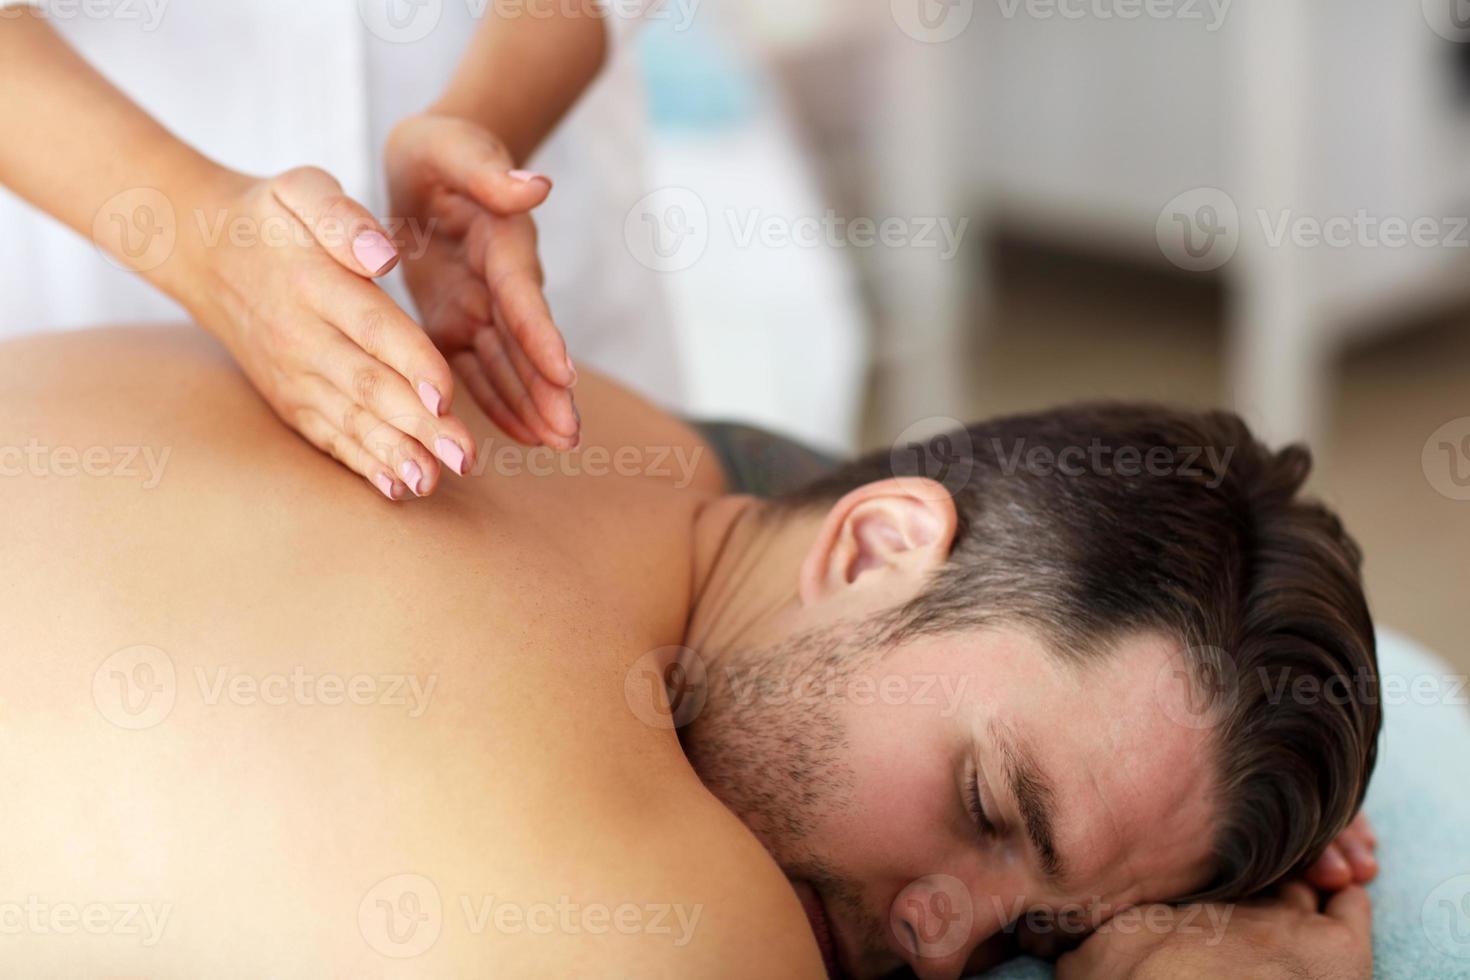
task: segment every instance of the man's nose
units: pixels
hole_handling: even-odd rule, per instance
[[[972,952],[996,935],[1005,924],[981,894],[959,879],[945,874],[932,874],[911,883],[898,894],[890,913],[890,924],[901,953],[920,980],[957,980],[966,975]]]

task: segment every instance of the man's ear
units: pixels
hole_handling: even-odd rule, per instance
[[[847,494],[830,509],[799,570],[798,596],[803,603],[812,603],[858,585],[882,584],[916,591],[932,572],[948,560],[958,522],[953,497],[941,484],[923,478],[901,477],[868,484]]]

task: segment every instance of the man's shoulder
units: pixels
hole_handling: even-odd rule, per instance
[[[750,975],[818,979],[824,975],[819,953],[799,903],[786,878],[753,834],[691,777],[692,788],[679,780],[657,787],[631,785],[616,799],[581,799],[577,792],[568,805],[584,807],[584,830],[572,837],[553,832],[537,864],[543,871],[529,888],[510,888],[475,910],[480,930],[495,933],[494,944],[471,943],[455,951],[454,967],[472,972],[492,967],[497,975],[604,975],[650,977],[745,977]]]

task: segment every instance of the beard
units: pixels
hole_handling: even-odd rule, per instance
[[[835,907],[864,941],[864,953],[885,949],[882,920],[869,913],[857,880],[832,861],[821,835],[826,816],[852,808],[854,780],[846,722],[838,710],[854,677],[884,655],[876,627],[841,625],[813,630],[766,647],[726,650],[706,659],[704,707],[679,732],[684,751],[703,784],[755,834],[789,879],[806,881],[819,892],[831,911]]]

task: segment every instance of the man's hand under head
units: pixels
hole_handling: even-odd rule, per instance
[[[1287,883],[1273,899],[1232,905],[1186,906],[1149,905],[1136,907],[1114,917],[1075,951],[1058,961],[1058,980],[1175,980],[1179,978],[1251,978],[1255,980],[1364,980],[1372,976],[1371,905],[1365,890],[1356,884],[1327,898],[1324,906],[1318,892],[1301,881]]]

